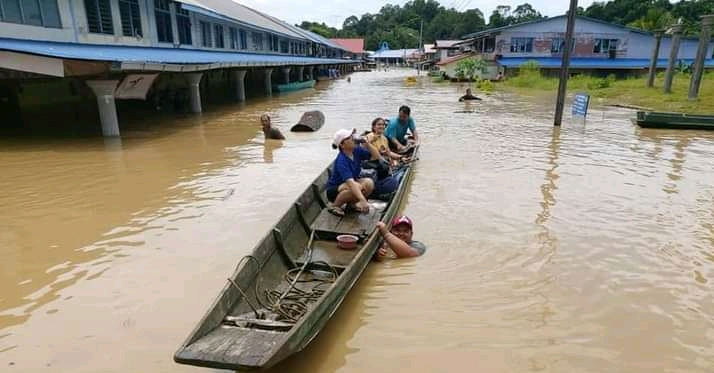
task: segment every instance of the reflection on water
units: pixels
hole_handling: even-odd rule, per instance
[[[240,258],[247,253],[336,153],[328,146],[335,129],[347,126],[365,130],[375,116],[395,116],[400,105],[410,105],[425,146],[403,209],[415,222],[415,237],[430,247],[424,257],[371,264],[326,328],[305,350],[271,370],[277,372],[427,371],[467,371],[638,372],[667,371],[708,372],[714,355],[714,299],[711,287],[714,270],[714,133],[639,129],[630,124],[631,111],[594,106],[587,121],[566,118],[562,128],[552,126],[552,98],[525,99],[503,93],[481,94],[483,102],[458,102],[465,84],[433,84],[425,76],[410,84],[403,82],[409,71],[354,73],[351,84],[343,80],[319,83],[314,90],[251,100],[245,104],[209,107],[201,116],[161,117],[122,123],[122,138],[0,139],[0,191],[0,297],[0,364],[18,372],[212,371],[174,364],[171,355],[207,309]],[[307,110],[321,110],[326,116],[325,128],[313,133],[290,133],[289,128]],[[267,111],[288,140],[264,140],[257,118]]]

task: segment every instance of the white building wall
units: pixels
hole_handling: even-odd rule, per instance
[[[269,32],[201,14],[190,12],[192,45],[177,45],[179,41],[168,43],[158,41],[157,28],[154,9],[155,5],[154,0],[138,0],[141,21],[142,37],[122,36],[121,18],[119,6],[119,0],[110,0],[112,19],[113,35],[94,33],[89,32],[89,29],[84,0],[57,0],[61,24],[61,28],[55,28],[0,22],[0,37],[7,38],[61,42],[70,42],[92,44],[103,44],[139,46],[194,48],[217,50],[232,50],[250,53],[268,53],[281,54],[280,52],[270,51],[268,38]],[[230,49],[230,26],[247,32],[247,49]],[[202,47],[200,21],[210,22],[213,42],[210,48]],[[215,24],[223,25],[224,48],[215,48]],[[254,34],[261,34],[261,44],[256,46],[253,39]],[[281,41],[286,40],[294,42],[307,42],[304,40],[290,39],[280,36]],[[446,56],[447,50],[441,51]]]
[[[59,0],[58,5],[61,24],[62,28],[54,28],[38,26],[34,26],[5,22],[0,22],[0,37],[20,39],[44,40],[62,42],[75,42],[78,40],[75,36],[75,30],[74,28],[75,22],[73,18],[74,14],[70,10],[69,0]]]
[[[628,57],[633,58],[650,58],[656,42],[654,36],[642,35],[643,34],[631,33],[630,38],[631,42],[628,51]],[[692,59],[696,57],[696,53],[698,48],[698,39],[686,39],[682,38],[678,53],[678,58]],[[671,37],[667,34],[661,41],[658,58],[663,59],[669,58],[671,47]],[[714,42],[711,42],[708,49],[707,58],[712,58],[712,53],[714,49]]]

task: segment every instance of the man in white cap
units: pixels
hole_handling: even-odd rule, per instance
[[[333,166],[333,171],[326,184],[326,192],[329,202],[328,211],[337,216],[344,216],[345,212],[343,208],[345,204],[355,203],[355,210],[362,212],[369,212],[369,206],[367,199],[374,189],[374,181],[369,178],[360,178],[362,161],[380,159],[380,154],[377,148],[363,139],[355,136],[356,130],[339,129],[334,135],[332,147],[339,150]],[[360,147],[357,143],[363,144],[366,148]]]

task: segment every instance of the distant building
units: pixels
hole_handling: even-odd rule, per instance
[[[432,48],[435,52],[435,54],[439,61],[443,61],[450,57],[460,54],[460,44],[461,40],[436,40]]]
[[[356,59],[360,60],[365,58],[367,55],[367,51],[364,50],[364,38],[333,38],[329,40],[343,48],[347,51],[343,56],[345,58]]]
[[[91,55],[102,55],[106,58],[106,47],[130,47],[109,60],[113,62],[175,62],[171,55],[184,64],[197,58],[203,63],[232,63],[237,57],[225,54],[211,55],[185,54],[178,56],[175,50],[210,52],[235,52],[246,54],[276,55],[341,59],[348,50],[326,38],[230,0],[44,0],[40,1],[22,0],[2,0],[0,8],[0,50],[57,57],[85,59]],[[171,53],[160,51],[169,48]],[[0,58],[0,68],[5,67]],[[72,46],[82,46],[79,50]]]
[[[565,15],[486,30],[464,36],[465,39],[456,44],[463,51],[473,51],[479,57],[489,61],[494,61],[500,66],[507,69],[516,69],[526,61],[535,60],[543,70],[560,69],[565,41],[566,19]],[[647,70],[656,39],[652,33],[634,28],[621,26],[586,17],[576,17],[574,33],[574,44],[571,55],[570,70],[610,73],[611,72],[639,72]],[[691,64],[696,55],[698,38],[683,37],[679,48],[678,59],[687,64]],[[662,69],[666,68],[671,45],[671,36],[666,36],[662,38],[658,59],[658,68]],[[709,48],[707,66],[714,67],[714,62],[711,58],[714,43],[710,43]]]
[[[394,50],[389,49],[385,50],[380,50],[371,55],[371,59],[378,63],[393,65],[401,65],[416,61],[419,55],[419,49],[400,49]]]
[[[424,52],[424,59],[428,61],[434,61],[436,57],[437,53],[437,50],[433,47],[435,47],[435,44],[424,44],[423,48]]]

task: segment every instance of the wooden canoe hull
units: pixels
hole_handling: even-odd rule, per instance
[[[273,86],[273,90],[283,93],[288,92],[311,88],[315,86],[316,80],[307,80],[307,81],[287,83],[288,84],[280,84]]]
[[[349,213],[343,218],[334,217],[325,208],[324,184],[329,176],[331,165],[327,167],[297,199],[293,205],[255,247],[248,260],[242,260],[210,308],[174,355],[174,360],[178,363],[219,369],[250,370],[270,368],[291,355],[304,349],[319,333],[336,311],[355,284],[372,258],[381,240],[379,233],[375,229],[376,222],[382,221],[388,224],[397,213],[405,195],[413,174],[415,162],[405,165],[399,187],[389,202],[369,202],[373,205],[369,214]],[[286,269],[296,268],[307,262],[322,266],[321,262],[326,262],[338,275],[325,291],[289,329],[281,330],[245,325],[229,326],[224,323],[231,317],[241,317],[252,312],[243,294],[254,304],[257,300],[256,294],[262,294],[269,289],[281,289],[287,280],[283,279]],[[346,233],[357,235],[360,239],[358,248],[352,251],[339,249],[331,234]],[[319,237],[311,242],[309,231]],[[269,314],[267,307],[256,312]],[[413,156],[417,160],[418,147]],[[311,252],[307,247],[315,247]]]
[[[314,132],[320,129],[324,125],[325,119],[324,114],[320,111],[308,111],[303,114],[298,123],[289,129],[293,132]]]
[[[678,129],[687,129],[714,130],[714,116],[706,115],[700,115],[680,113],[657,112],[647,111],[637,111],[637,115],[634,121],[638,126],[645,128]]]

